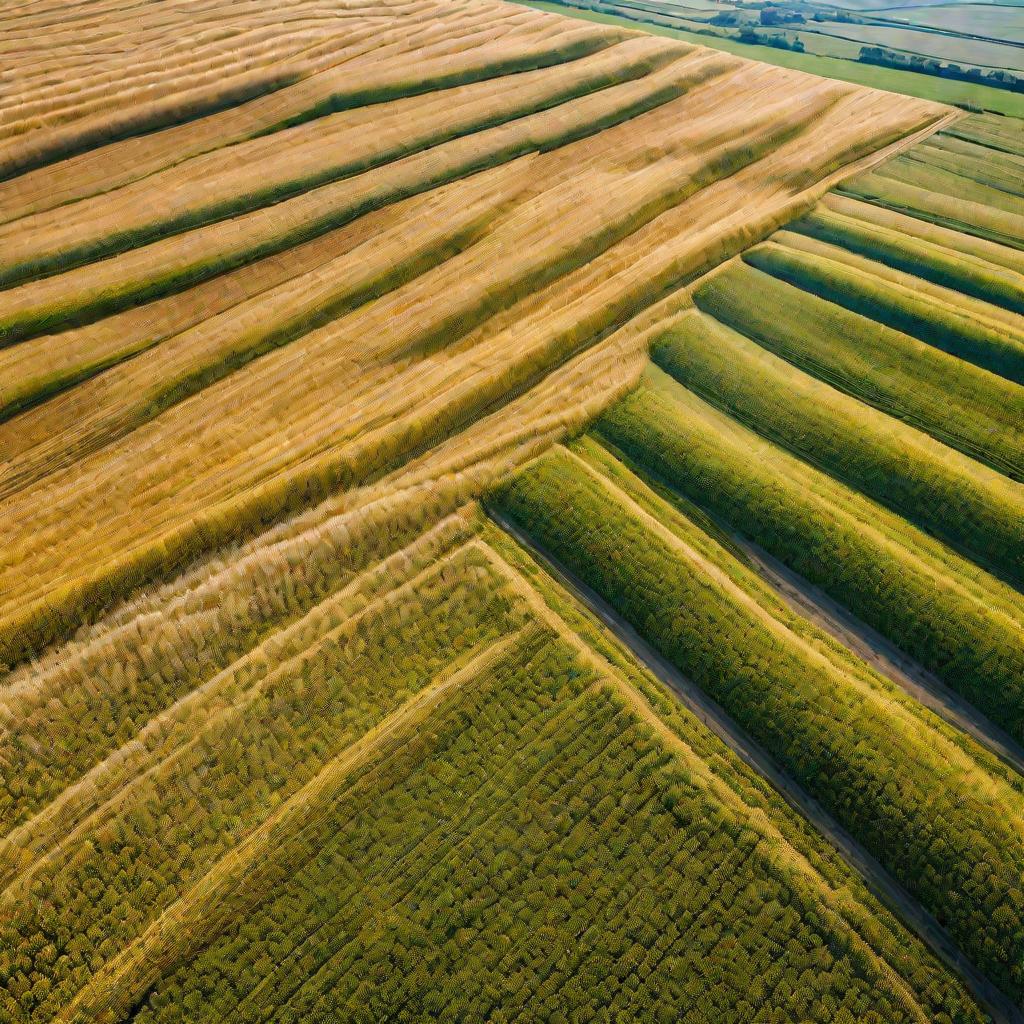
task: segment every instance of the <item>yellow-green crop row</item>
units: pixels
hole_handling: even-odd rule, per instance
[[[943,723],[787,611],[754,575],[677,511],[668,508],[638,480],[621,466],[610,475],[584,444],[577,455],[558,448],[530,465],[489,499],[608,601],[642,634],[710,695],[843,823],[944,924],[987,974],[1017,1000],[1022,989],[1020,936],[1024,899],[1020,881],[1024,852],[1022,783],[985,751]],[[646,386],[619,404],[601,420],[601,434],[628,442],[633,454],[664,469],[690,439],[683,433],[694,412],[688,407],[675,416],[665,403],[643,411]],[[973,872],[979,861],[988,867],[983,880]],[[706,476],[700,484],[713,489],[719,482]],[[615,427],[631,420],[630,436]]]
[[[797,366],[840,389],[928,433],[944,443],[1019,480],[1024,480],[1024,390],[1012,383],[865,316],[789,284],[746,264],[726,268],[698,287],[694,297],[699,308]]]
[[[950,306],[941,306],[918,296],[911,290],[833,260],[768,241],[744,253],[744,261],[762,271],[883,325],[916,338],[1018,384],[1024,383],[1024,335],[994,323],[981,321]]]
[[[692,313],[652,345],[652,360],[687,388],[766,437],[905,517],[1007,580],[1024,587],[1024,487],[949,448],[917,430],[815,379],[705,314]]]

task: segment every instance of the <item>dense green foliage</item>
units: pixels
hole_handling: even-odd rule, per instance
[[[659,371],[652,371],[643,386],[600,419],[599,431],[644,466],[817,585],[955,688],[1014,736],[1024,738],[1024,648],[1019,644],[1024,615],[1020,596],[897,517],[712,410]]]
[[[1024,480],[1024,392],[1020,387],[836,304],[799,289],[745,264],[726,268],[696,289],[695,301],[701,309],[794,364],[850,394],[929,433],[935,438],[1020,480]]]
[[[266,901],[153,991],[135,1019],[141,1024],[180,1020],[183,1007],[194,1021],[307,1021],[537,1020],[764,1021],[894,1022],[911,1019],[863,951],[834,927],[832,915],[764,855],[754,833],[696,782],[608,691],[592,689],[593,676],[559,643],[544,639],[471,688],[392,758],[368,768],[327,818],[277,856],[299,862]],[[936,1021],[969,1015],[948,992],[946,1008],[936,988]]]
[[[1024,383],[1024,340],[952,309],[920,298],[910,290],[818,255],[812,256],[795,249],[768,242],[745,252],[743,259],[756,268],[797,287],[927,343],[1018,383]]]
[[[1024,990],[1024,893],[1021,889],[1024,848],[1020,836],[988,798],[979,794],[960,764],[944,763],[929,752],[942,726],[879,679],[871,687],[886,694],[889,709],[870,699],[840,670],[826,671],[792,635],[775,629],[633,511],[567,453],[557,451],[544,456],[496,494],[494,501],[614,606],[659,649],[708,692],[845,824],[950,930],[991,977],[1019,1000]],[[893,743],[893,712],[898,704],[918,725],[905,718],[898,743]],[[620,404],[611,415],[621,423],[643,398],[643,393]],[[665,430],[648,432],[651,453],[660,449]],[[720,550],[718,564],[728,567],[731,557]]]
[[[806,375],[727,327],[702,314],[695,313],[653,344],[652,359],[682,384],[762,434],[893,509],[1002,576],[1024,585],[1024,488],[964,458],[920,432]]]

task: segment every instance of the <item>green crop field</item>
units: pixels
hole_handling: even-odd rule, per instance
[[[0,10],[0,712],[0,1024],[480,1024],[1020,1024],[1024,1017],[1024,168],[1021,123],[826,77],[812,53],[759,64],[760,48],[573,18],[500,0],[309,0],[141,4],[33,0]],[[701,27],[721,5],[629,0],[634,13]],[[837,61],[884,82],[925,77]]]

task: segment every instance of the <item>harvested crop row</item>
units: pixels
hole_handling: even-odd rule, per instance
[[[360,175],[322,187],[239,218],[200,227],[86,267],[10,290],[5,296],[2,338],[9,344],[60,325],[90,322],[113,312],[181,290],[269,254],[276,253],[341,226],[375,209],[533,152],[557,149],[661,106],[728,68],[733,62],[702,53],[689,60],[685,58],[641,80],[608,88],[558,107],[458,139]]]
[[[637,503],[644,486],[619,468],[614,483],[602,471],[557,448],[496,492],[496,503],[602,595],[674,663],[709,692],[945,923],[963,946],[1016,999],[1020,998],[1018,935],[1024,897],[1019,887],[1019,865],[1024,858],[1024,800],[1011,774],[1000,769],[988,754],[944,725],[854,659],[778,608],[778,603],[758,580],[696,527],[661,502],[663,521]],[[984,894],[970,877],[979,855],[993,868]],[[991,851],[968,850],[999,833]],[[649,453],[662,452],[660,435],[651,432]],[[961,898],[967,886],[972,890],[971,910]],[[648,491],[646,501],[655,505],[661,500]],[[989,915],[1000,906],[999,923]],[[974,904],[989,908],[976,914]]]
[[[273,287],[257,270],[255,284],[265,286],[252,296],[166,340],[156,349],[40,408],[4,430],[12,463],[22,451],[31,451],[31,465],[37,476],[54,470],[111,441],[274,348],[278,348],[411,281],[474,245],[513,204],[529,183],[529,165],[513,164],[476,176],[469,185],[441,188],[376,212],[331,235],[332,259],[317,242],[307,243],[320,266]],[[26,478],[15,463],[5,478],[8,487],[25,486]],[[96,334],[93,327],[78,333]]]
[[[535,12],[509,7],[484,10],[473,4],[422,3],[393,7],[383,20],[373,14],[329,19],[330,30],[315,29],[312,38],[298,39],[292,57],[286,57],[290,36],[280,30],[280,14],[270,20],[279,24],[271,43],[285,58],[276,62],[243,61],[236,76],[226,78],[215,69],[179,79],[180,60],[165,46],[157,83],[153,82],[122,91],[126,81],[124,74],[97,88],[95,99],[80,94],[48,104],[37,99],[22,105],[22,118],[12,106],[8,141],[0,147],[0,176],[5,177],[115,141],[190,121],[285,89],[312,74],[349,64],[347,70],[359,73],[361,61],[372,60],[383,75],[366,81],[353,97],[358,102],[432,88],[434,78],[450,83],[474,75],[487,77],[489,65],[501,64],[500,52],[516,51],[516,43],[535,44],[540,54],[568,56],[576,44],[595,49],[621,38],[621,34],[570,24]],[[292,117],[304,110],[315,110],[316,100],[293,104],[309,90],[299,90],[284,100],[283,117]],[[418,81],[390,59],[417,52],[425,76]],[[512,71],[533,67],[528,54],[513,58]],[[352,95],[351,81],[339,91]],[[487,55],[488,41],[499,45]],[[56,96],[67,96],[66,87],[60,87]],[[272,101],[267,110],[282,107]],[[339,82],[326,96],[338,91]],[[468,61],[459,51],[469,51]]]
[[[463,55],[453,51],[437,19],[426,19],[429,33],[394,30],[382,32],[370,24],[352,34],[344,46],[332,50],[328,64],[308,76],[269,94],[181,124],[118,141],[98,140],[97,147],[0,184],[0,205],[5,220],[102,192],[211,150],[232,145],[279,128],[363,104],[396,99],[472,81],[553,65],[613,45],[619,38],[586,33],[552,41],[550,31],[521,33],[521,56],[508,57],[516,48],[498,44],[478,55],[470,44]],[[417,84],[401,71],[402,62],[408,63],[410,51],[416,52],[425,73]],[[353,80],[366,82],[372,66],[371,88],[353,88]],[[110,171],[110,155],[116,153],[120,166]],[[459,67],[450,69],[454,58]]]
[[[840,389],[932,435],[940,441],[1017,479],[1024,481],[1024,399],[1020,387],[856,313],[801,290],[745,264],[731,265],[698,287],[694,297],[699,308],[791,362]]]
[[[98,396],[109,389],[118,377],[109,375],[86,387],[75,387],[100,373],[165,342],[175,339],[204,323],[258,301],[260,296],[305,276],[315,279],[327,264],[401,221],[408,213],[430,199],[430,194],[383,208],[331,233],[215,278],[188,290],[87,325],[0,349],[0,422],[74,387],[66,398],[75,408],[74,416],[83,426],[89,412],[95,412],[104,405]],[[9,458],[60,433],[64,405],[51,401],[32,417],[21,416],[16,430],[6,431],[3,444]]]
[[[1003,577],[1024,587],[1024,487],[936,442],[931,437],[860,402],[800,371],[731,329],[702,314],[691,313],[652,346],[652,360],[683,385],[753,429],[890,508]]]
[[[927,104],[914,104],[889,114],[878,97],[829,83],[816,87],[828,113],[813,120],[813,135],[801,128],[819,106],[796,107],[774,130],[769,120],[727,160],[709,164],[715,174],[729,174],[737,159],[757,161],[665,213],[565,281],[566,289],[542,293],[552,305],[537,322],[544,333],[565,322],[509,372],[507,345],[497,336],[489,342],[488,367],[461,384],[439,352],[423,375],[414,363],[394,379],[394,369],[371,362],[388,351],[407,360],[414,350],[392,338],[377,358],[365,350],[365,339],[388,339],[397,324],[423,339],[433,328],[411,317],[410,294],[405,288],[344,321],[344,334],[331,325],[252,365],[255,379],[244,369],[201,395],[203,412],[186,401],[161,415],[153,427],[135,431],[129,446],[112,445],[109,451],[68,471],[79,489],[98,485],[95,526],[105,523],[81,564],[75,556],[62,558],[62,586],[42,592],[32,584],[40,604],[21,602],[18,629],[24,638],[28,620],[47,621],[50,607],[79,606],[87,594],[117,594],[143,567],[166,561],[172,551],[192,551],[253,517],[257,528],[301,501],[313,501],[341,478],[354,483],[424,443],[434,443],[511,386],[527,386],[540,373],[657,297],[667,286],[721,258],[723,244],[738,246],[776,226],[806,199],[787,182],[808,186],[807,153],[819,153],[825,173],[836,152],[830,129],[844,126],[843,153],[862,152],[881,131],[926,122],[935,115]],[[580,172],[580,154],[628,153],[638,125],[658,126],[659,136],[672,109],[641,116],[627,129],[613,129],[539,159],[550,160],[555,181],[565,178],[560,216],[578,221],[570,184]],[[786,103],[775,73],[767,69],[741,85],[725,78],[721,95],[742,97],[757,122],[757,82],[774,89],[773,102]],[[195,437],[197,423],[218,423],[205,452],[193,443],[176,455],[175,435]],[[413,290],[433,318],[439,314],[430,286],[443,269],[423,277]],[[364,376],[354,356],[367,367],[362,400],[350,389],[345,407],[337,406],[337,387]],[[256,379],[271,398],[258,424],[250,417]],[[444,396],[419,413],[415,406],[432,378]],[[654,164],[649,175],[671,182],[671,165]],[[530,253],[532,241],[506,257],[511,268]],[[139,476],[125,473],[121,459],[142,459]],[[133,492],[126,505],[112,502],[110,487]],[[807,90],[802,75],[786,75],[788,88]],[[638,175],[649,161],[640,147],[637,167],[618,171]],[[225,427],[236,407],[243,433]],[[66,493],[57,476],[44,487],[52,494]],[[118,534],[103,507],[117,516],[128,533]],[[472,365],[472,351],[458,351],[456,364]],[[493,316],[496,309],[478,305],[474,317]],[[763,213],[753,221],[741,195]],[[529,328],[509,321],[509,338]],[[636,201],[603,192],[608,203]],[[690,160],[687,143],[675,159]],[[158,448],[164,457],[155,462],[147,453]],[[522,230],[541,230],[522,217]],[[686,139],[687,123],[676,126]],[[459,287],[476,285],[469,277]]]
[[[452,53],[424,53],[419,39],[402,32],[395,32],[396,45],[387,48],[379,30],[368,28],[363,39],[352,39],[332,56],[337,64],[268,95],[184,124],[103,146],[0,183],[0,219],[6,221],[114,189],[205,153],[234,146],[252,138],[342,111],[453,87],[466,83],[558,65],[613,46],[621,37],[590,32],[549,40],[544,32],[536,41],[526,38],[513,48],[511,39],[481,54],[471,47],[454,70]],[[421,73],[414,81],[401,67],[409,62],[409,49],[415,49]],[[377,75],[365,85],[353,88],[353,77],[366,83],[368,74]]]
[[[91,198],[22,218],[0,229],[6,263],[0,281],[8,285],[110,256],[208,223],[235,217],[467,135],[525,117],[610,86],[637,79],[680,57],[680,48],[660,41],[640,38],[603,50],[591,57],[538,70],[327,115],[312,123],[216,150]]]
[[[420,340],[404,346],[426,352],[441,339],[448,345],[483,316],[490,316],[500,307],[502,291],[513,289],[506,303],[539,289],[549,279],[593,258],[621,236],[634,233],[663,210],[681,203],[711,177],[722,176],[761,151],[752,148],[759,128],[774,126],[771,109],[745,112],[738,104],[735,125],[719,135],[717,146],[697,159],[688,155],[687,140],[700,138],[708,120],[698,115],[689,119],[668,108],[650,128],[679,154],[622,177],[595,217],[577,215],[572,201],[579,188],[606,187],[615,169],[592,163],[602,149],[574,147],[570,165],[557,153],[534,163],[517,162],[398,205],[409,210],[394,231],[386,231],[306,279],[294,281],[175,338],[151,353],[14,423],[5,431],[12,460],[35,443],[31,465],[48,471],[137,423],[140,413],[150,417],[168,404],[167,394],[179,400],[188,394],[181,381],[213,382],[217,364],[237,369],[245,352],[258,354],[272,344],[287,341],[344,312],[335,296],[352,296],[375,263],[382,262],[381,274],[390,280],[398,275],[390,268],[412,260],[418,246],[430,249],[430,232],[416,240],[418,225],[436,223],[438,236],[453,238],[476,223],[476,235],[495,235],[475,242],[466,254],[450,260],[415,286],[425,299],[397,296],[396,318],[427,326],[437,314],[426,307],[418,322],[410,306],[432,304],[435,293],[448,295],[446,314],[437,326],[420,330]],[[398,255],[387,250],[389,234],[411,233]],[[7,486],[23,485],[24,471],[13,465],[6,475]],[[540,223],[559,239],[555,247],[545,238],[532,239]],[[490,204],[494,209],[491,226],[479,220]],[[554,185],[548,194],[535,194],[546,179]],[[280,321],[303,326],[283,330]],[[551,211],[546,222],[541,202]]]

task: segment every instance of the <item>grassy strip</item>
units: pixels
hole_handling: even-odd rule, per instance
[[[597,134],[680,97],[701,80],[699,73],[693,79],[670,83],[622,106],[580,123],[568,124],[563,120],[544,132],[531,133],[529,125],[525,125],[520,137],[506,140],[500,137],[492,147],[473,150],[454,164],[399,184],[374,190],[369,196],[343,205],[303,223],[293,229],[208,258],[185,264],[143,280],[133,281],[98,294],[84,295],[71,304],[49,305],[0,320],[0,346],[12,344],[53,330],[85,325],[103,317],[182,290],[253,261],[277,253],[341,227],[371,211],[511,161],[528,153],[547,152]],[[715,73],[715,68],[705,68],[708,78]]]
[[[820,587],[939,676],[1017,738],[1024,737],[1024,651],[1018,641],[1024,618],[1020,596],[915,530],[903,520],[855,494],[717,413],[658,370],[649,372],[645,385],[600,420],[599,431],[648,469]]]
[[[359,107],[382,104],[431,92],[446,90],[487,80],[555,66],[580,59],[606,49],[626,38],[626,33],[608,33],[574,40],[567,45],[560,45],[549,50],[518,56],[511,56],[488,65],[424,77],[412,76],[405,81],[384,86],[333,93],[306,109],[253,133],[247,138],[259,138],[330,115]]]
[[[940,308],[950,309],[954,314],[969,317],[996,330],[1018,338],[1024,346],[1024,319],[1018,314],[993,304],[937,284],[879,261],[860,255],[853,251],[808,235],[783,229],[774,233],[769,240],[788,249],[802,252],[814,257],[820,256],[851,268],[873,279],[879,279],[911,293],[920,301],[932,301]]]
[[[984,186],[991,187],[1019,198],[1024,198],[1024,179],[1019,161],[1011,163],[1011,158],[1001,159],[997,154],[989,152],[983,157],[962,152],[950,152],[944,146],[924,142],[904,154],[905,159],[944,170]]]
[[[1012,997],[1020,999],[1024,900],[1020,879],[1024,847],[998,804],[978,793],[969,758],[942,765],[932,716],[877,679],[868,689],[808,653],[791,632],[782,631],[705,571],[599,481],[556,448],[496,493],[494,501],[614,606],[669,659],[707,691],[911,890]],[[1018,811],[1020,794],[1004,786],[1003,799]],[[980,859],[988,868],[983,882],[971,877]],[[730,556],[720,551],[717,562],[727,566]],[[893,743],[895,712],[900,739]]]
[[[219,203],[194,208],[169,219],[155,221],[29,261],[13,264],[0,270],[0,289],[51,276],[97,260],[107,258],[167,237],[279,203],[319,187],[354,176],[463,137],[538,113],[612,86],[641,78],[678,58],[678,54],[667,52],[640,60],[632,60],[614,71],[587,76],[522,107],[512,102],[481,117],[440,127],[404,141],[400,146],[377,153],[373,157],[334,164],[313,174],[241,193]],[[394,87],[395,96],[386,96],[387,90],[372,102],[381,103],[438,89],[457,86],[560,62],[553,59],[535,65],[525,60],[508,60],[475,73],[457,73],[449,86],[438,84],[441,80],[426,79],[418,89],[411,84],[404,88]],[[560,52],[566,62],[586,56],[598,48],[589,40],[582,40]],[[317,117],[362,105],[353,101],[346,104],[334,96],[339,109],[326,109]],[[260,135],[290,126],[285,123]]]
[[[925,221],[969,234],[1020,250],[1024,250],[1024,216],[1012,214],[956,195],[932,191],[922,187],[871,173],[843,183],[838,190],[841,194],[876,203],[893,210],[910,214]]]
[[[820,207],[786,227],[842,247],[933,282],[1018,313],[1024,313],[1024,275],[1001,268],[964,253],[911,237],[903,233],[837,214]]]
[[[689,389],[758,432],[889,507],[1000,576],[1024,587],[1024,489],[964,458],[920,432],[817,381],[709,317],[693,313],[654,343],[651,355],[656,364]]]
[[[1004,170],[1024,167],[1024,156],[1001,151],[957,136],[944,129],[930,137],[921,145],[926,145],[928,149],[948,155],[954,154],[967,158],[972,169],[983,170],[986,164]],[[1021,133],[1024,139],[1024,125],[1020,125]]]
[[[1015,117],[1024,117],[1024,96],[982,85],[956,81],[908,71],[863,64],[850,60],[782,50],[776,47],[742,43],[731,39],[665,27],[644,21],[640,14],[634,19],[605,14],[564,3],[541,0],[516,0],[525,6],[566,15],[588,21],[636,30],[692,43],[772,65],[789,68],[840,81],[976,110],[984,109]]]
[[[993,265],[1024,275],[1024,252],[962,231],[932,223],[920,217],[899,212],[876,203],[864,201],[833,192],[824,196],[817,209],[827,209],[859,223],[866,223],[887,229],[900,235],[927,242],[970,256],[986,264]]]
[[[743,259],[752,266],[781,280],[884,325],[913,337],[1019,384],[1024,383],[1024,342],[953,310],[919,298],[909,290],[828,259],[768,242],[744,253]]]
[[[1011,216],[1020,216],[1021,203],[1020,198],[995,187],[984,184],[964,173],[964,169],[948,170],[916,159],[910,150],[882,165],[875,171],[879,176],[1003,212]]]
[[[1024,480],[1024,398],[1019,387],[862,316],[740,263],[727,268],[697,289],[694,300],[702,310],[827,383],[925,431],[942,442],[1019,480]]]
[[[976,115],[959,122],[946,129],[943,134],[950,135],[995,150],[1018,156],[1024,156],[1024,128],[1018,120],[979,116]]]

